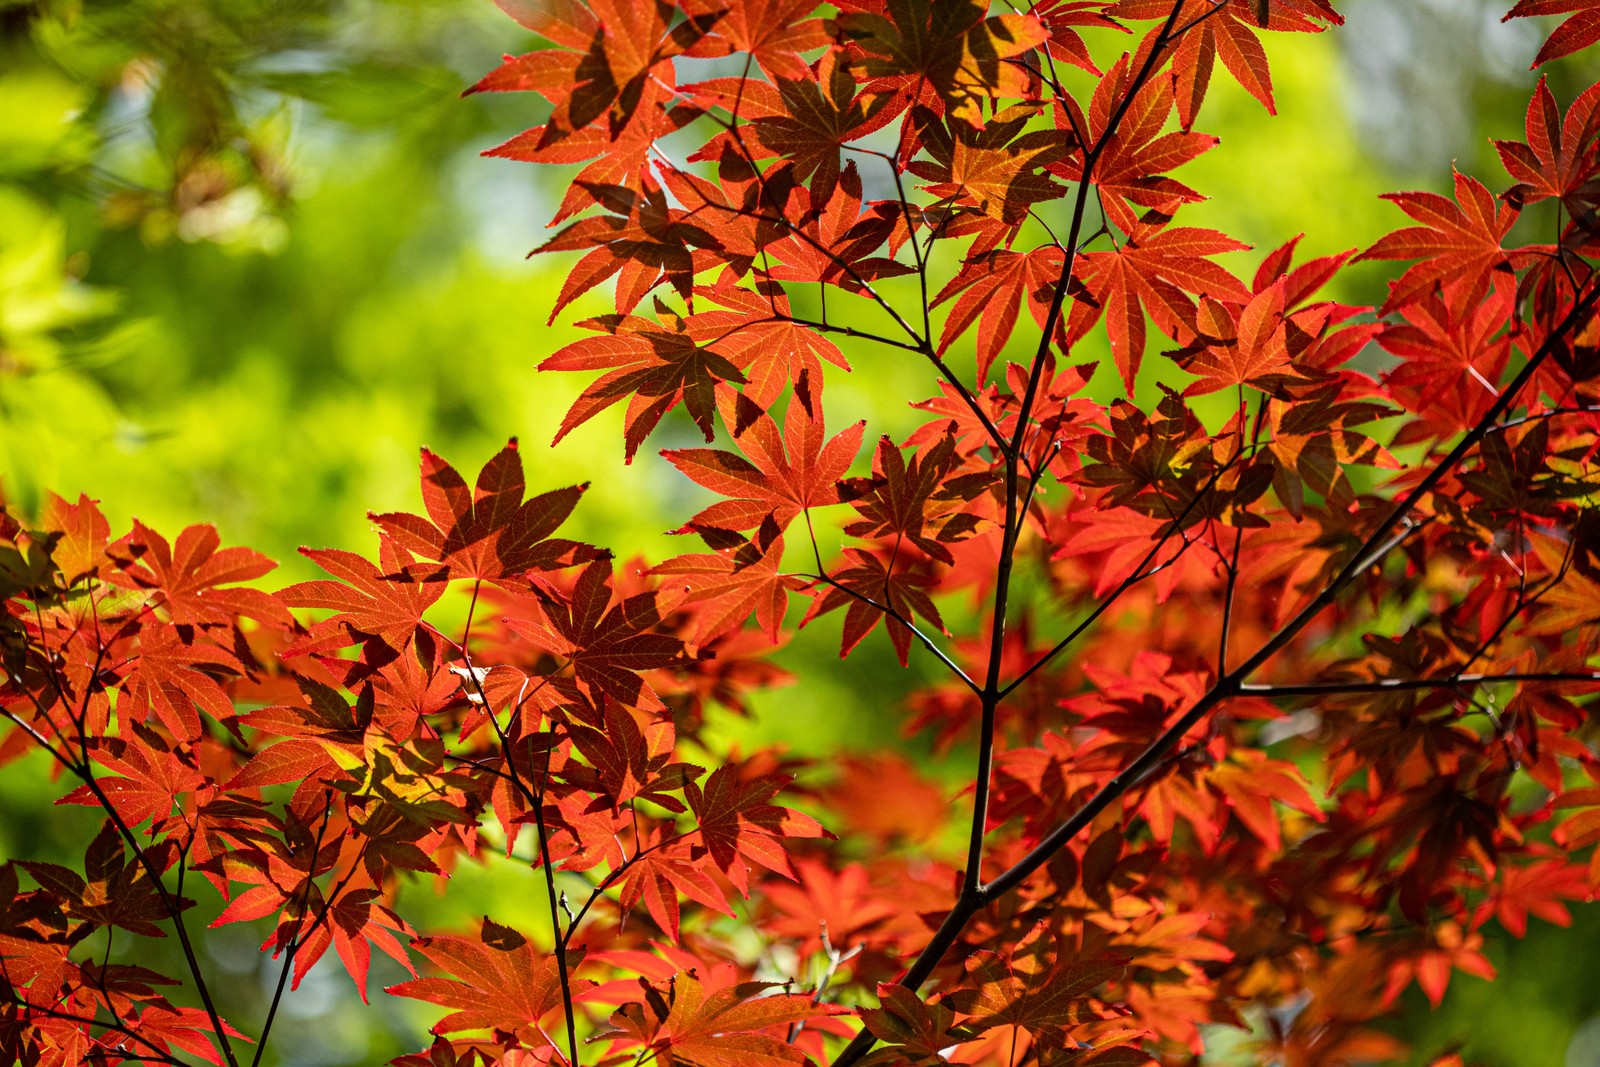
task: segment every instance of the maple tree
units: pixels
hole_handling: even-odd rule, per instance
[[[1241,241],[1174,220],[1202,194],[1169,174],[1218,144],[1195,127],[1218,64],[1269,111],[1276,106],[1262,34],[1338,26],[1325,0],[1052,0],[1021,11],[960,0],[498,2],[548,46],[506,60],[472,90],[536,92],[550,115],[491,154],[581,167],[543,252],[578,252],[554,310],[611,283],[615,307],[540,369],[594,373],[559,433],[622,403],[626,462],[678,406],[707,442],[664,458],[714,498],[675,531],[700,548],[646,565],[558,534],[584,487],[529,489],[515,440],[469,479],[424,449],[419,513],[374,514],[378,551],[307,550],[328,577],[264,592],[272,561],[196,525],[171,540],[139,523],[119,538],[87,497],[0,520],[0,761],[41,752],[55,762],[61,802],[99,811],[79,868],[18,857],[0,866],[0,1056],[20,1064],[261,1063],[285,991],[333,952],[365,999],[374,947],[414,975],[386,992],[446,1010],[407,1067],[567,1065],[985,1064],[1100,1067],[1199,1062],[1210,1026],[1246,1026],[1260,1061],[1329,1066],[1388,1061],[1403,1049],[1378,1023],[1412,984],[1437,1005],[1458,971],[1489,978],[1488,924],[1517,936],[1600,889],[1600,766],[1590,725],[1600,684],[1599,327],[1600,85],[1563,107],[1542,79],[1527,110],[1526,142],[1496,141],[1512,186],[1455,174],[1453,194],[1393,193],[1408,223],[1370,247],[1297,262],[1295,237],[1235,273]],[[704,715],[784,678],[769,656],[786,638],[795,626],[842,610],[840,655],[851,655],[882,624],[897,659],[931,655],[946,679],[911,700],[905,727],[976,763],[957,803],[898,755],[851,758],[794,790],[803,760],[719,751]],[[491,915],[472,932],[415,930],[399,890],[471,863],[527,867],[544,922],[524,930]],[[250,1033],[222,1016],[189,913],[209,893],[223,900],[212,926],[257,921],[281,970],[269,1012]],[[849,370],[849,357],[916,360],[928,370],[927,422],[903,441],[826,421],[824,385]],[[1523,0],[1506,17],[1563,14],[1539,65],[1600,39],[1593,4]],[[1382,307],[1351,306],[1318,295],[1357,259],[1397,264]],[[183,973],[110,960],[115,940],[173,937]],[[1114,365],[1103,376],[1081,355],[1100,346]],[[965,848],[937,843],[953,820]]]

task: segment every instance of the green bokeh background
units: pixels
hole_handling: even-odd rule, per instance
[[[485,0],[0,0],[0,483],[13,507],[33,513],[47,491],[98,498],[117,530],[135,516],[168,533],[202,520],[282,561],[282,583],[313,575],[296,546],[371,547],[367,511],[414,507],[416,449],[424,443],[471,470],[513,435],[521,438],[533,487],[592,481],[571,533],[630,555],[659,558],[679,548],[665,532],[691,515],[703,497],[652,451],[699,440],[688,421],[670,416],[635,463],[624,467],[616,411],[546,447],[582,380],[533,372],[536,362],[583,333],[568,324],[604,308],[599,297],[546,326],[567,259],[523,258],[539,241],[567,176],[478,154],[541,118],[531,97],[457,97],[504,52],[524,51],[532,41]],[[1477,0],[1348,0],[1343,32],[1270,39],[1279,115],[1273,119],[1220,72],[1200,125],[1224,144],[1177,175],[1214,199],[1184,210],[1183,223],[1220,228],[1257,246],[1229,264],[1241,272],[1297,232],[1312,255],[1368,245],[1401,218],[1376,196],[1389,188],[1448,188],[1450,163],[1496,187],[1505,181],[1487,138],[1519,135],[1540,28],[1497,21],[1503,9]],[[1410,1000],[1403,1030],[1422,1056],[1464,1039],[1470,1060],[1495,1067],[1600,1066],[1599,915],[1585,910],[1571,931],[1537,925],[1526,942],[1493,948],[1501,982],[1458,978],[1442,1011]],[[754,722],[718,722],[717,744],[783,743],[806,754],[900,744],[953,784],[968,772],[962,753],[937,763],[925,744],[900,739],[897,700],[934,674],[925,660],[899,672],[876,637],[868,656],[836,660],[836,622],[803,634],[783,655],[805,685],[762,695]],[[377,1062],[420,1045],[426,1017],[381,997],[361,1012],[346,978],[328,965],[293,996],[268,1062],[312,1066]],[[869,433],[905,433],[917,420],[902,402],[932,395],[927,369],[905,353],[847,347],[855,374],[829,381],[830,422],[870,418]],[[26,760],[0,769],[0,853],[15,858],[71,859],[93,813],[41,805],[43,764]],[[460,874],[447,901],[416,893],[427,923],[465,922],[486,912],[533,927],[515,868]],[[225,929],[210,948],[243,1024],[257,1017],[271,969],[256,954],[260,931]],[[1350,271],[1336,296],[1366,303],[1382,296],[1383,267]],[[1575,95],[1582,71],[1564,67],[1551,76],[1561,99]]]

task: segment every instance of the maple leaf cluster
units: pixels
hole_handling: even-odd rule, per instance
[[[1366,249],[1304,258],[1292,238],[1237,272],[1241,242],[1176,219],[1201,194],[1171,174],[1218,143],[1195,128],[1218,65],[1270,111],[1275,105],[1263,34],[1322,31],[1342,21],[1325,0],[1049,0],[1022,11],[963,0],[499,1],[541,44],[490,72],[473,90],[535,92],[548,117],[490,154],[578,167],[543,252],[576,253],[554,308],[612,298],[542,369],[592,374],[557,437],[619,405],[626,462],[677,407],[706,440],[662,455],[712,498],[676,530],[694,547],[665,561],[630,563],[560,533],[585,487],[529,491],[515,440],[469,479],[424,449],[420,513],[374,514],[377,552],[306,551],[328,577],[264,592],[270,561],[197,525],[170,541],[139,523],[119,539],[87,498],[0,525],[0,760],[50,758],[65,802],[101,813],[80,868],[19,858],[0,867],[0,1057],[31,1064],[205,1061],[239,1067],[243,1034],[221,1016],[188,920],[205,895],[216,925],[254,922],[291,986],[333,951],[365,999],[374,947],[414,975],[387,991],[437,1008],[433,1045],[399,1064],[934,1065],[1122,1067],[1195,1062],[1211,1026],[1246,1026],[1261,1061],[1344,1067],[1405,1053],[1375,1022],[1413,985],[1438,1004],[1457,971],[1490,978],[1485,939],[1553,921],[1600,888],[1600,763],[1590,726],[1600,685],[1600,334],[1599,85],[1563,108],[1541,79],[1520,141],[1497,141],[1509,188],[1455,174],[1453,193],[1394,193],[1408,223]],[[891,751],[810,763],[772,751],[729,754],[704,724],[712,705],[747,714],[752,692],[792,679],[770,657],[792,630],[833,616],[849,656],[881,626],[898,661],[931,656],[945,677],[900,708],[906,733],[973,767],[958,795]],[[486,917],[473,932],[414,930],[398,894],[467,863],[520,865],[541,924]],[[827,419],[824,387],[862,358],[912,361],[929,372],[924,424],[901,441]],[[1539,62],[1594,44],[1592,4],[1522,2],[1507,17],[1569,12]],[[112,959],[113,939],[176,937],[187,969],[175,977]],[[1402,263],[1378,308],[1332,299],[1354,260]]]
[[[614,579],[610,554],[554,535],[580,498],[582,486],[528,496],[514,441],[469,485],[450,465],[424,450],[421,481],[426,514],[377,514],[378,561],[345,550],[306,551],[330,576],[268,593],[239,583],[263,577],[274,564],[251,549],[222,548],[211,526],[189,527],[172,543],[142,525],[115,542],[94,502],[53,499],[36,530],[7,519],[0,558],[5,570],[5,759],[43,748],[70,789],[61,802],[99,807],[107,818],[78,871],[44,862],[6,864],[0,983],[6,995],[5,1048],[24,1063],[180,1061],[180,1052],[233,1065],[237,1053],[192,952],[184,876],[210,884],[223,904],[211,925],[258,921],[293,986],[332,948],[365,999],[374,947],[416,974],[413,952],[455,978],[418,977],[390,991],[453,1009],[436,1031],[493,1030],[506,1048],[550,1048],[544,1026],[550,1014],[602,995],[580,965],[597,932],[582,920],[600,902],[650,916],[632,941],[607,938],[606,966],[671,984],[678,968],[632,960],[658,938],[680,941],[680,894],[696,908],[728,914],[756,871],[794,877],[782,839],[824,835],[814,818],[770,802],[791,777],[773,757],[721,761],[712,771],[677,758],[713,701],[740,707],[739,692],[780,677],[741,636],[688,638],[707,629],[707,613],[638,575]],[[412,875],[445,877],[459,861],[524,850],[523,864],[586,879],[592,891],[548,950],[488,918],[477,938],[421,937],[396,910],[396,890]],[[765,987],[707,975],[702,1000],[670,1020],[671,1041],[716,1022],[697,1039],[716,1049],[725,1029],[760,1037],[779,1021],[831,1014],[803,997],[744,1003]],[[180,939],[206,1009],[175,1007],[157,988],[178,981],[141,966],[106,964],[113,931]],[[473,608],[455,637],[428,619],[451,586],[470,587]],[[75,958],[73,951],[95,936],[106,940],[99,960]],[[290,608],[314,608],[316,621],[298,622]],[[493,620],[472,613],[492,603]]]

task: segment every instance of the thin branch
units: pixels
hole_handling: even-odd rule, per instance
[[[536,797],[517,771],[514,760],[514,750],[506,732],[491,711],[488,718],[500,740],[505,760],[514,784],[534,813],[540,859],[545,877],[551,923],[559,944],[562,940],[558,899],[548,842],[548,830],[543,811],[543,789]],[[577,1051],[575,1014],[565,950],[560,947],[555,954],[567,1029],[569,1062],[572,1067],[580,1067]],[[480,698],[487,700],[474,674],[474,684],[479,690]]]
[[[823,332],[835,333],[855,339],[866,340],[922,355],[924,349],[920,346],[909,342],[901,341],[857,328],[808,319],[784,313],[775,313],[767,319],[753,321],[747,325],[757,325],[763,322],[780,322],[803,326]]]
[[[1228,645],[1235,606],[1235,596],[1239,572],[1239,563],[1243,529],[1236,525],[1234,542],[1230,558],[1223,561],[1226,571],[1226,578],[1218,644],[1217,676],[1227,673]],[[1246,447],[1244,439],[1248,408],[1242,383],[1238,390],[1238,418],[1237,447],[1230,463],[1241,457]],[[1252,445],[1257,444],[1263,427],[1267,396],[1261,393],[1252,435]]]
[[[1559,586],[1566,578],[1574,559],[1576,544],[1569,543],[1563,557],[1560,567],[1552,577],[1530,596],[1527,591],[1527,573],[1525,567],[1518,567],[1519,577],[1517,600],[1512,610],[1500,621],[1492,632],[1456,670],[1458,676],[1472,668],[1499,640],[1504,633],[1522,613],[1534,606],[1548,593]],[[1522,522],[1518,514],[1519,540],[1523,540],[1525,533],[1521,530]]]
[[[1046,358],[1052,345],[1055,328],[1061,317],[1076,261],[1078,242],[1086,212],[1088,191],[1092,188],[1091,174],[1100,157],[1115,135],[1134,100],[1153,74],[1171,36],[1173,26],[1182,8],[1182,3],[1175,3],[1140,70],[1130,82],[1128,90],[1111,115],[1100,138],[1093,146],[1080,141],[1084,156],[1063,263],[1046,317],[1018,416],[1018,422],[1011,449],[1014,454],[1020,449]]]
[[[1101,599],[1087,617],[1047,652],[1027,668],[999,692],[999,699],[1003,699],[1072,644],[1083,633],[1131,587],[1162,568],[1158,567],[1147,570],[1174,534],[1181,531],[1183,522],[1229,468],[1232,462],[1213,473],[1211,479],[1191,499],[1173,520],[1157,542],[1127,577],[1106,597]]]
[[[824,572],[816,574],[801,574],[796,576],[823,583],[879,611],[908,629],[928,651],[936,657],[949,669],[976,695],[982,695],[982,690],[961,667],[957,664],[909,619],[892,606],[885,603],[881,604],[869,596],[846,586]]]
[[[177,933],[181,949],[205,1011],[214,1028],[215,1036],[229,1067],[238,1067],[238,1062],[209,988],[205,980],[182,914],[181,902],[168,891],[159,872],[137,840],[86,763],[75,771],[95,798],[150,879]]]
[[[1210,9],[1196,16],[1173,31],[1170,36],[1175,39],[1179,37],[1220,13],[1227,5],[1227,0],[1208,0],[1212,5]]]
[[[258,1067],[267,1047],[267,1041],[288,982],[298,950],[315,931],[315,925],[305,930],[303,936],[300,927],[305,921],[315,883],[316,868],[322,845],[332,815],[331,790],[325,790],[325,810],[310,855],[295,928],[284,951],[284,959],[250,1067]],[[331,910],[338,892],[336,888],[325,904],[317,922]]]
[[[1290,684],[1241,684],[1238,688],[1241,695],[1276,697],[1398,692],[1473,687],[1486,684],[1530,682],[1600,682],[1600,672],[1514,672],[1498,674],[1464,674],[1433,678],[1409,679],[1378,679],[1362,681]]]
[[[127,1038],[138,1042],[150,1050],[152,1055],[130,1054],[125,1050],[118,1049],[118,1055],[127,1058],[134,1058],[144,1062],[154,1062],[168,1064],[174,1067],[190,1067],[187,1063],[161,1048],[148,1038],[122,1023],[108,1023],[98,1019],[85,1017],[36,1004],[18,997],[13,992],[11,1003],[32,1013],[59,1020],[83,1024],[120,1034]]]
[[[898,202],[905,220],[910,244],[917,267],[923,318],[923,336],[928,342],[932,340],[931,308],[928,293],[927,268],[929,259],[915,239],[915,232],[910,205],[906,196],[900,167],[895,159],[883,153],[873,153],[880,155],[889,167],[895,185]],[[928,251],[931,253],[931,242]]]
[[[58,750],[30,724],[19,718],[8,708],[0,707],[0,714],[31,737],[33,741],[66,769],[77,774],[77,769],[69,757]]]
[[[465,677],[471,681],[490,723],[500,742],[502,753],[513,785],[534,814],[541,862],[545,876],[551,925],[558,947],[555,954],[567,1031],[569,1067],[581,1067],[577,1052],[575,1013],[560,921],[559,904],[548,847],[548,831],[543,812],[543,788],[536,796],[516,768],[515,751],[506,729],[502,728],[484,689],[467,645],[458,646],[466,666]],[[522,705],[521,701],[508,715],[508,725],[520,718]],[[477,586],[482,582],[475,582],[473,604],[477,599]]]
[[[1002,685],[1000,674],[1014,557],[1023,522],[1018,511],[1020,461],[1035,399],[1063,309],[1076,259],[1076,247],[1084,225],[1093,169],[1103,151],[1109,145],[1134,100],[1152,74],[1182,4],[1175,4],[1152,51],[1129,86],[1128,92],[1111,115],[1099,141],[1092,147],[1083,144],[1084,159],[1066,244],[1066,253],[1017,415],[1016,429],[1004,452],[1005,506],[990,627],[987,670],[982,692],[977,765],[975,770],[973,812],[960,899],[967,902],[981,897],[981,862],[992,782],[994,738]],[[845,1051],[841,1064],[846,1067],[871,1048],[870,1034],[863,1030]]]
[[[1231,559],[1225,562],[1226,578],[1217,654],[1217,672],[1219,676],[1225,674],[1227,669],[1227,657],[1231,623],[1235,605],[1235,597],[1239,568],[1239,559],[1242,540],[1242,528],[1236,527]]]
[[[1533,413],[1514,419],[1504,421],[1492,428],[1490,432],[1503,432],[1528,423],[1567,415],[1600,413],[1600,405],[1578,405],[1552,408],[1541,412]]]

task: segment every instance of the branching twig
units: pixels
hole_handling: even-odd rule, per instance
[[[1486,684],[1530,682],[1600,682],[1600,672],[1514,672],[1499,674],[1457,674],[1436,678],[1406,679],[1382,679],[1313,683],[1242,684],[1237,688],[1241,695],[1273,697],[1310,696],[1394,692],[1473,687]]]
[[[930,975],[974,914],[989,902],[1015,889],[1150,772],[1186,733],[1228,699],[1246,692],[1244,681],[1293,640],[1340,595],[1355,577],[1401,542],[1418,525],[1409,518],[1412,511],[1490,433],[1555,347],[1592,315],[1600,295],[1600,285],[1582,295],[1470,431],[1390,510],[1322,590],[1236,669],[1222,674],[1209,690],[1172,723],[1133,760],[1044,838],[1024,857],[993,880],[977,886],[974,892],[963,891],[935,934],[901,981],[913,990]],[[870,1032],[862,1029],[836,1062],[839,1067],[851,1067],[876,1043]],[[1397,680],[1389,688],[1459,686],[1469,679],[1461,677],[1443,680]],[[1537,680],[1594,680],[1592,675],[1571,679],[1545,678]],[[1289,695],[1280,687],[1276,695]]]

